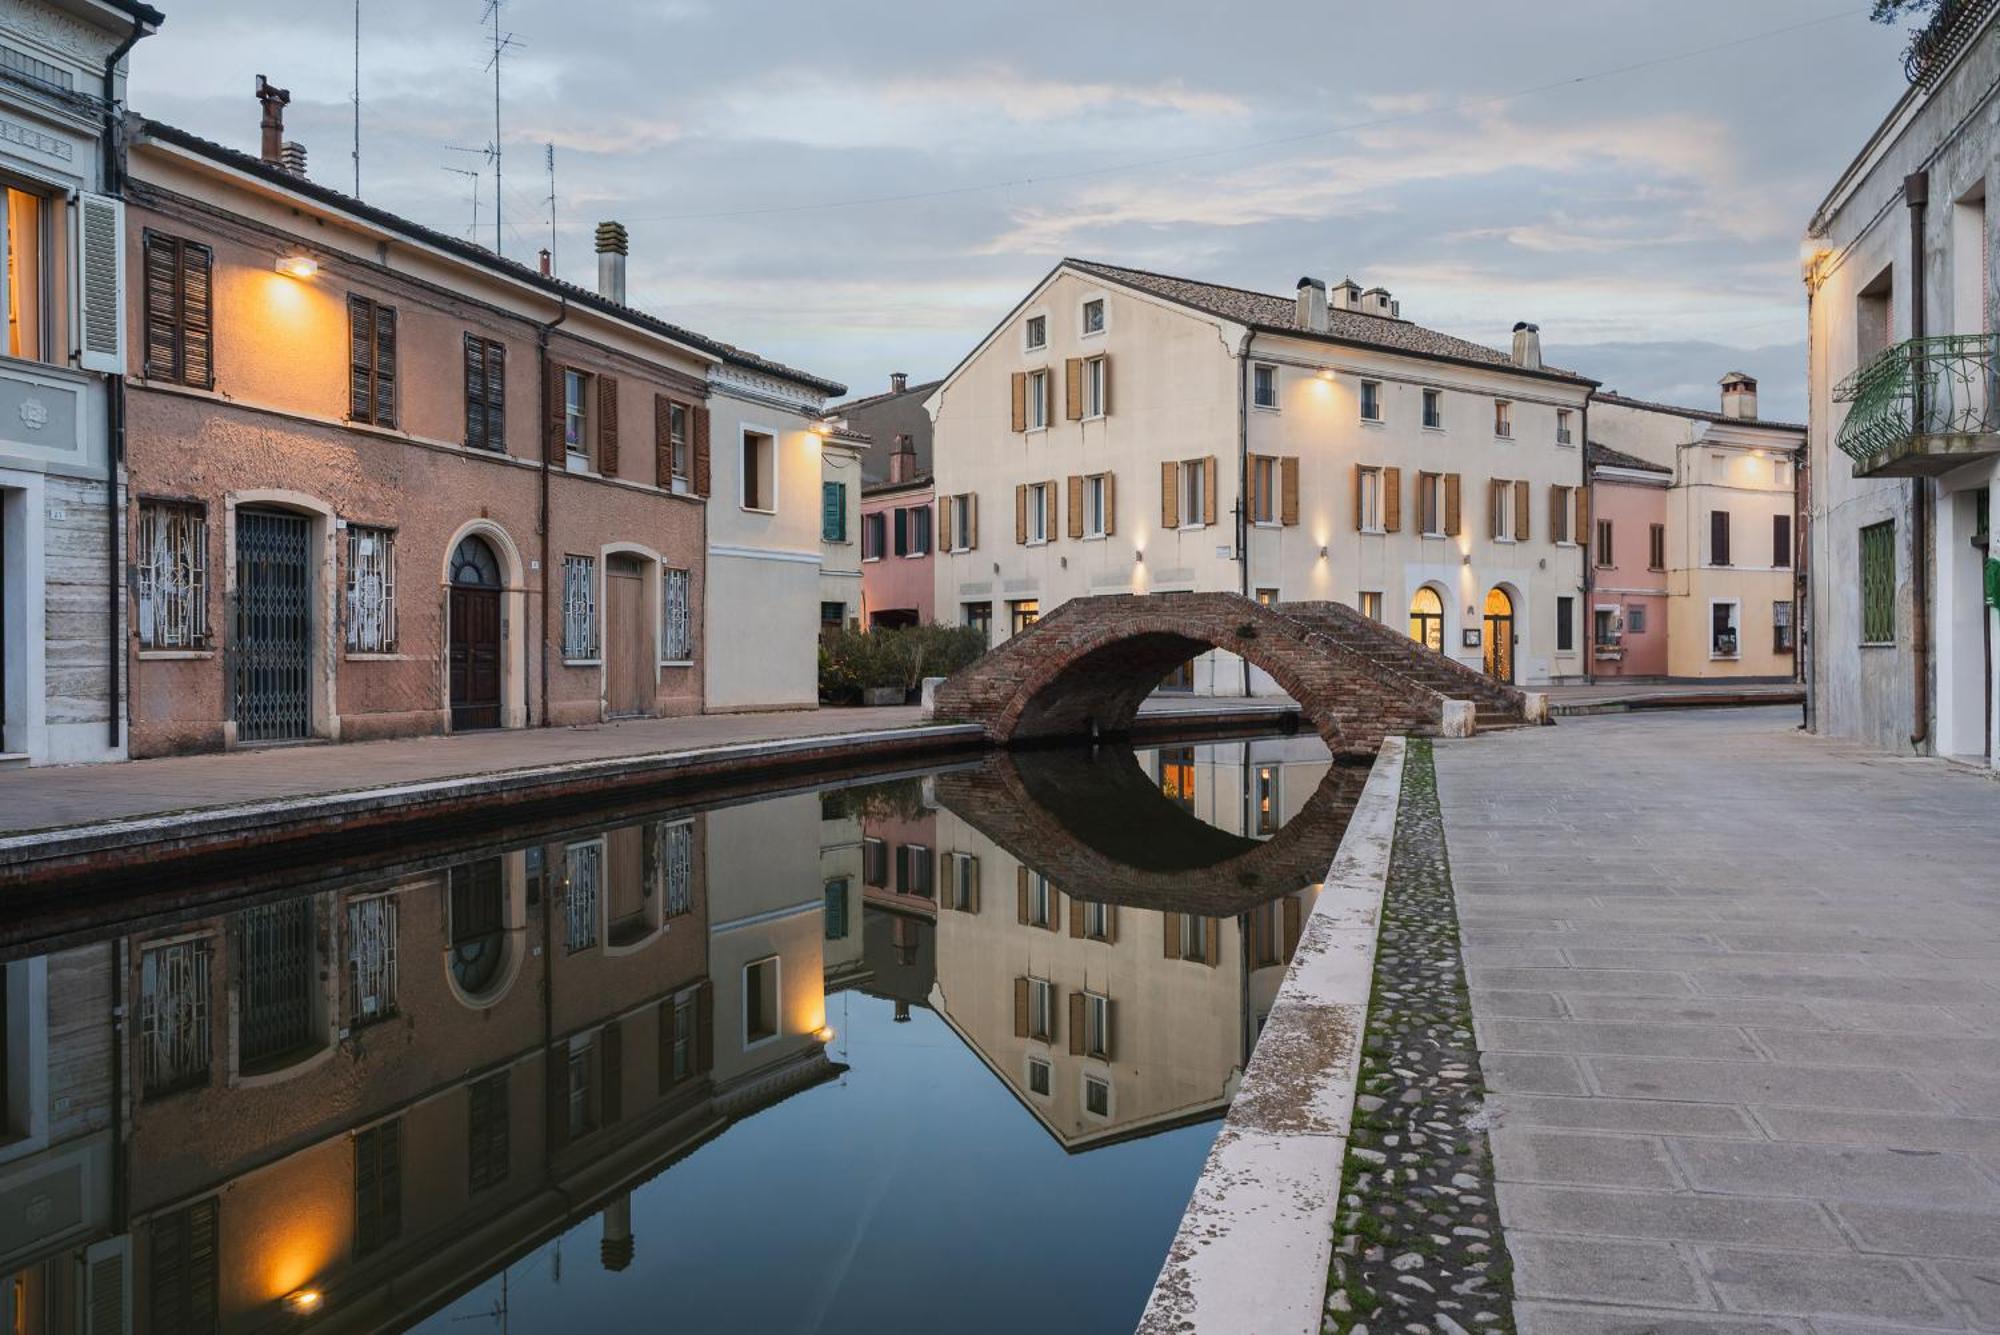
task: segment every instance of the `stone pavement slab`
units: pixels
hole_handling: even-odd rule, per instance
[[[1795,709],[1751,709],[1566,718],[1562,725],[1437,743],[1436,761],[1482,1065],[1488,1073],[1500,1210],[1520,1277],[1516,1317],[1521,1332],[1854,1335],[1916,1330],[2000,1330],[2000,834],[2000,784],[1956,765],[1889,757],[1798,733]]]

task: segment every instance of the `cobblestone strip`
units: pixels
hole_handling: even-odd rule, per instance
[[[1511,1271],[1499,1226],[1481,1076],[1461,958],[1458,927],[1430,741],[1410,740],[1378,943],[1370,1011],[1322,1326],[1325,1335],[1513,1335]]]

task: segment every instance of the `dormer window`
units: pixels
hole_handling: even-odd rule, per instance
[[[1030,317],[1026,322],[1025,333],[1025,345],[1028,350],[1038,350],[1047,347],[1047,318],[1044,314]]]
[[[1088,336],[1102,333],[1105,328],[1105,302],[1103,298],[1094,298],[1084,302],[1082,306],[1081,332],[1084,336]]]

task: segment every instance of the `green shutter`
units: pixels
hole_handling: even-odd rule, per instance
[[[823,482],[822,540],[829,542],[845,542],[847,538],[846,519],[845,484],[840,482]]]

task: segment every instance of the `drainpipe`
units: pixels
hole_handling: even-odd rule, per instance
[[[1810,473],[1813,447],[1811,387],[1816,377],[1815,266],[1805,281],[1807,303],[1808,435],[1794,471],[1795,501],[1795,617],[1795,674],[1803,686],[1801,707],[1803,731],[1815,732],[1816,689],[1813,674],[1816,634],[1811,620],[1816,608],[1811,599],[1810,565],[1817,538],[1809,515],[1812,492]]]
[[[1911,478],[1910,521],[1912,547],[1912,623],[1913,661],[1911,745],[1920,752],[1929,737],[1930,690],[1929,617],[1929,486],[1922,476]],[[1918,171],[1905,178],[1904,192],[1910,220],[1911,260],[1911,338],[1918,341],[1926,336],[1924,231],[1928,198],[1928,172]],[[1925,387],[1918,350],[1912,347],[1913,367],[1912,400],[1913,430],[1920,431],[1926,418]]]
[[[537,326],[539,430],[542,440],[539,476],[540,552],[540,620],[539,651],[542,716],[539,726],[550,726],[549,692],[550,684],[548,637],[550,572],[551,456],[555,443],[549,434],[549,417],[551,406],[548,400],[550,375],[549,340],[553,331],[567,320],[567,297],[560,296],[559,314],[554,320]]]
[[[1582,556],[1581,606],[1577,609],[1580,624],[1576,630],[1576,638],[1583,641],[1583,664],[1585,685],[1594,684],[1594,615],[1592,611],[1592,591],[1594,587],[1593,533],[1580,532],[1574,535]],[[1589,413],[1591,397],[1587,396],[1581,411],[1582,438],[1579,452],[1582,471],[1581,488],[1586,500],[1586,515],[1594,524],[1597,514],[1597,506],[1588,456],[1590,445]],[[1574,523],[1575,509],[1572,505],[1571,522]]]
[[[1238,352],[1238,413],[1239,483],[1236,510],[1236,549],[1239,568],[1239,593],[1246,598],[1250,596],[1247,543],[1249,528],[1249,473],[1247,440],[1249,353],[1256,332],[1246,331]],[[1242,674],[1242,694],[1246,699],[1251,695],[1250,666],[1248,660],[1244,658],[1241,662]]]
[[[119,476],[124,456],[125,422],[125,382],[122,373],[106,376],[106,470],[105,516],[106,520],[107,626],[107,743],[115,752],[124,740],[120,704],[125,645],[120,632],[120,613],[122,609]],[[119,114],[115,95],[117,66],[142,37],[153,29],[142,8],[130,31],[107,58],[102,78],[103,119],[101,193],[113,198],[123,198],[122,157],[119,141]]]

